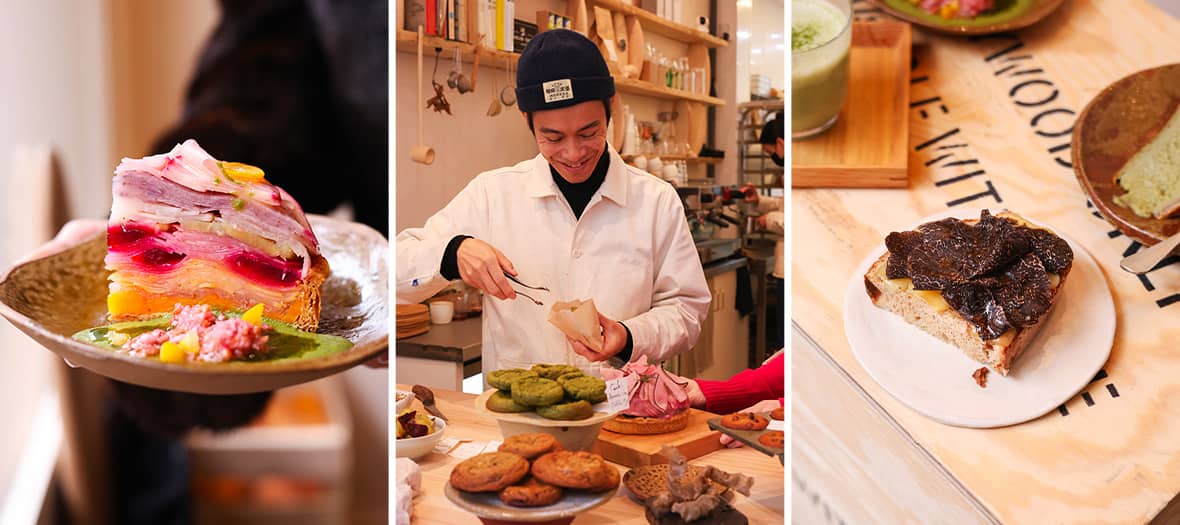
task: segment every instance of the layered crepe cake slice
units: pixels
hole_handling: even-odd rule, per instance
[[[282,189],[267,182],[261,169],[243,164],[218,161],[191,139],[167,153],[138,159],[124,158],[115,171],[112,208],[108,228],[106,266],[111,272],[108,300],[109,317],[113,321],[144,319],[171,312],[176,304],[189,305],[205,304],[225,312],[242,311],[261,303],[266,316],[312,332],[317,328],[320,311],[320,289],[329,272],[327,261],[321,256],[317,240],[299,204]]]

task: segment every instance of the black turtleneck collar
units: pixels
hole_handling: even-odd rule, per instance
[[[575,218],[580,218],[591,198],[604,182],[610,165],[610,153],[604,149],[596,166],[590,177],[586,181],[579,183],[573,183],[566,181],[554,167],[550,165],[551,176],[573,211]]]

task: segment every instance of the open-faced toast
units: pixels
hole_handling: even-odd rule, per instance
[[[875,306],[901,316],[908,323],[960,349],[969,357],[1005,375],[1035,336],[1059,298],[1061,288],[1072,266],[1073,253],[1066,242],[1048,230],[1031,224],[1015,214],[1006,211],[993,216],[985,210],[978,220],[947,219],[922,225],[917,230],[891,233],[886,243],[890,249],[872,265],[864,276],[866,291]]]

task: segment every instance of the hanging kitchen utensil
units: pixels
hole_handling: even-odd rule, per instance
[[[446,82],[447,86],[453,89],[457,89],[457,77],[461,74],[461,70],[459,67],[461,57],[459,49],[457,47],[453,49],[452,60],[452,65]]]
[[[506,60],[506,75],[508,78],[508,84],[501,90],[500,97],[501,102],[508,106],[513,106],[516,102],[516,96],[512,78],[512,73],[513,65],[510,58]]]
[[[436,112],[441,112],[445,111],[448,115],[452,114],[450,110],[450,104],[447,100],[444,93],[444,86],[438,83],[436,79],[438,63],[441,52],[441,48],[436,48],[436,52],[434,68],[432,73],[431,83],[436,95],[427,101],[426,106],[432,109]]]
[[[494,74],[493,79],[493,97],[490,105],[486,113],[490,117],[496,117],[502,110],[502,105],[499,99],[496,81],[496,77]]]
[[[470,82],[470,92],[475,92],[477,85],[477,79],[479,70],[480,54],[483,47],[482,43],[484,39],[484,35],[480,34],[477,39],[474,49],[473,67]]]
[[[423,137],[423,118],[424,108],[418,105],[418,143],[411,148],[410,156],[412,161],[428,165],[432,163],[434,159],[434,152],[432,148],[424,144]],[[418,30],[417,63],[417,78],[418,98],[415,100],[422,100],[422,94],[423,76],[422,72],[423,60],[423,28],[419,25]]]

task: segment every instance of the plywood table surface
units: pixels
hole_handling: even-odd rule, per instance
[[[738,495],[734,502],[735,508],[745,514],[751,523],[784,523],[784,470],[777,460],[749,448],[721,449],[692,461],[689,464],[712,465],[728,472],[739,472],[756,477],[751,495],[747,497]],[[416,525],[448,525],[479,524],[475,516],[456,507],[445,496],[443,490],[452,469],[460,460],[450,456],[433,453],[417,460],[422,472],[424,494],[414,499],[412,522]],[[434,389],[438,407],[450,420],[444,437],[487,442],[502,439],[496,422],[477,413],[473,405],[474,395]],[[605,524],[646,524],[643,507],[626,497],[621,490],[605,504],[579,515],[573,523],[582,525]],[[399,384],[396,389],[409,391],[409,385]],[[621,474],[627,471],[625,467],[618,466]]]
[[[895,190],[845,190],[797,189],[793,191],[793,319],[797,333],[815,344],[832,366],[864,392],[864,403],[879,407],[899,433],[946,474],[945,482],[969,497],[988,521],[1010,523],[1179,523],[1180,451],[1180,264],[1166,265],[1140,278],[1119,270],[1119,259],[1141,247],[1097,215],[1077,183],[1070,162],[1070,136],[1074,121],[1087,102],[1105,86],[1135,71],[1180,61],[1180,22],[1144,1],[1071,0],[1044,22],[1017,33],[975,38],[938,37],[915,29],[910,100],[910,188]],[[1010,209],[1049,225],[1082,244],[1098,260],[1116,303],[1117,331],[1111,357],[1096,378],[1079,395],[1047,415],[1026,423],[988,431],[942,425],[907,408],[878,386],[855,360],[844,337],[843,296],[857,264],[892,231],[904,229],[930,214],[960,208]],[[888,17],[865,2],[853,5],[860,19]]]

